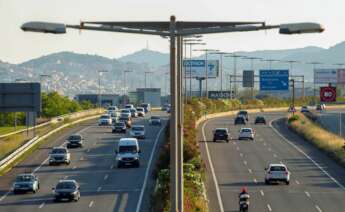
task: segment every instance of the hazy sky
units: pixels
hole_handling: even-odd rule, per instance
[[[199,21],[264,21],[268,24],[309,21],[322,23],[327,30],[321,34],[299,35],[290,36],[278,34],[277,30],[269,31],[220,34],[205,37],[208,47],[220,49],[224,51],[276,49],[294,48],[313,45],[327,48],[337,43],[345,40],[345,0],[215,0],[178,0],[172,1],[158,0],[51,0],[0,0],[0,60],[17,63],[54,52],[63,51],[71,51],[82,53],[96,54],[112,58],[119,57],[146,47],[147,40],[150,49],[164,52],[168,52],[168,41],[159,37],[103,32],[98,32],[70,30],[64,35],[56,35],[22,32],[20,28],[21,24],[28,21],[42,21],[61,22],[71,24],[78,24],[80,20],[87,21],[123,21],[128,20],[132,21],[157,20],[168,21],[170,15],[175,14],[178,20]]]

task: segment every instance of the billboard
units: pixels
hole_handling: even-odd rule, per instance
[[[252,70],[244,70],[243,73],[242,87],[247,88],[253,88],[254,86],[254,71]]]
[[[336,100],[336,87],[320,87],[320,101],[323,102],[335,102]]]
[[[206,77],[205,69],[206,61],[204,60],[184,60],[183,63],[183,65],[185,72],[187,78],[201,78]],[[214,78],[218,77],[219,69],[219,61],[217,60],[207,60],[207,72],[208,78]]]
[[[259,73],[260,81],[260,90],[263,91],[285,91],[289,90],[289,70],[260,70],[260,75]]]
[[[232,98],[231,92],[229,91],[209,91],[208,94],[208,98],[211,99],[228,99]]]
[[[41,90],[40,83],[0,83],[0,112],[41,112]]]
[[[338,69],[337,72],[337,83],[341,84],[345,84],[345,69]]]
[[[337,83],[337,69],[315,69],[314,72],[314,83],[319,84]]]

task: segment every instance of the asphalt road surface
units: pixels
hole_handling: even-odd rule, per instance
[[[148,165],[153,164],[157,154],[156,152],[164,138],[163,128],[166,124],[167,117],[164,118],[162,127],[148,125],[148,115],[144,118],[137,118],[135,123],[140,124],[144,124],[146,129],[146,139],[139,140],[139,144],[141,149],[141,164],[140,168],[117,168],[115,161],[115,150],[117,143],[120,138],[126,136],[111,133],[111,127],[97,126],[95,121],[84,124],[81,126],[64,133],[43,146],[22,163],[17,166],[4,176],[0,177],[0,211],[16,212],[47,211],[51,212],[74,211],[74,212],[99,211],[105,212],[108,211],[148,211],[150,189],[144,189],[150,186],[150,174],[152,170]],[[71,165],[49,166],[46,160],[51,147],[63,145],[65,139],[73,132],[78,132],[82,134],[85,139],[83,148],[70,149],[71,155]],[[75,179],[81,185],[81,199],[77,202],[69,202],[57,203],[53,202],[53,196],[52,189],[60,179]],[[34,172],[39,177],[41,189],[35,194],[25,194],[15,195],[9,191],[16,175],[25,172]],[[167,116],[164,113],[155,113],[155,115]]]
[[[250,194],[250,211],[307,212],[334,212],[345,211],[345,170],[338,165],[319,150],[288,130],[281,118],[287,114],[281,113],[263,113],[267,121],[277,120],[272,122],[273,128],[269,125],[253,125],[254,114],[250,114],[250,123],[245,127],[253,127],[256,132],[255,141],[243,140],[237,140],[239,130],[242,126],[233,124],[233,117],[225,117],[208,120],[199,126],[199,136],[201,146],[202,156],[206,163],[207,177],[207,195],[210,201],[210,211],[238,211],[238,195],[242,187],[246,186]],[[289,169],[291,173],[290,185],[281,184],[275,185],[264,185],[265,168],[270,163],[284,163]],[[218,127],[225,127],[229,129],[232,137],[231,142],[212,142],[213,135],[212,130]]]
[[[336,110],[328,111],[330,110],[326,110],[321,112],[317,112],[314,114],[318,115],[318,122],[326,129],[331,132],[339,135],[341,132],[341,134],[344,138],[345,132],[345,115],[344,111],[340,110]],[[340,132],[340,128],[341,126],[341,130]]]

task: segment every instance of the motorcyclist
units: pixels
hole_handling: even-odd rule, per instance
[[[245,211],[247,211],[249,206],[249,200],[250,196],[248,192],[246,187],[243,187],[239,195],[239,199],[240,211],[244,211],[241,209],[245,209]]]

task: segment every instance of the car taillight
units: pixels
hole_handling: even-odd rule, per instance
[[[285,174],[288,175],[288,173],[289,172],[285,171]]]

